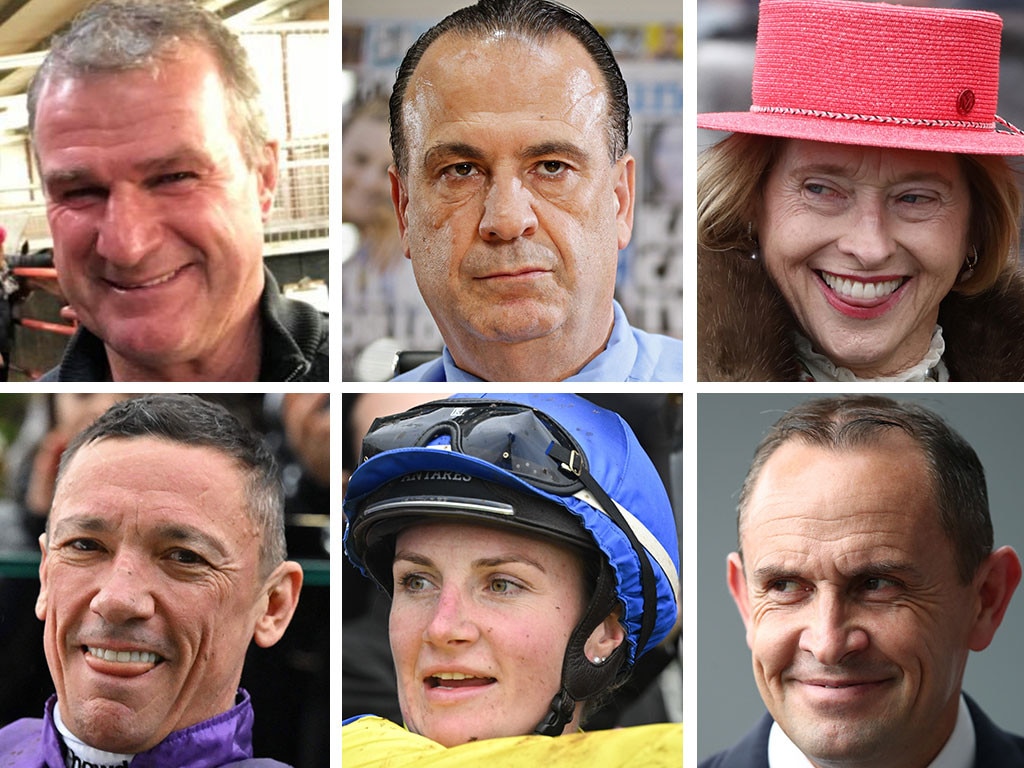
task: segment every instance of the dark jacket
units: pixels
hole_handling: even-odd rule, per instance
[[[797,381],[800,370],[793,339],[798,324],[761,262],[732,252],[698,255],[698,381]],[[1024,273],[1014,272],[991,289],[971,298],[952,292],[941,302],[938,322],[942,327],[946,350],[943,357],[952,381],[1024,381]]]
[[[170,734],[158,745],[135,756],[131,762],[132,768],[286,768],[285,764],[273,760],[252,758],[252,735],[253,711],[248,694],[239,688],[238,701],[232,709],[200,723]],[[0,729],[0,768],[65,768],[64,747],[53,720],[54,696],[47,702],[43,719],[25,718]]]
[[[262,339],[262,354],[259,382],[301,381],[312,382],[329,382],[329,354],[328,321],[324,315],[307,303],[284,298],[271,272],[264,266],[265,284],[259,305]],[[111,381],[111,372],[103,341],[81,325],[66,347],[62,361],[57,367],[47,372],[39,381]]]
[[[974,768],[1024,768],[1024,738],[1004,731],[994,724],[970,697],[965,696],[976,734],[976,748]],[[700,763],[698,768],[769,768],[768,757],[768,743],[770,730],[773,723],[771,716],[766,714],[746,736],[732,748],[716,754]]]

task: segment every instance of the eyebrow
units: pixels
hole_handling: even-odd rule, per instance
[[[565,141],[547,141],[525,147],[518,153],[519,159],[527,159],[551,155],[567,157],[579,165],[584,165],[590,161],[590,154],[576,144]]]
[[[568,158],[576,164],[583,166],[590,162],[591,154],[572,142],[551,140],[529,145],[519,150],[516,154],[518,160],[528,160],[545,156],[559,156]],[[449,158],[457,157],[467,160],[480,161],[486,158],[485,152],[477,146],[463,142],[442,142],[432,146],[424,153],[423,166],[430,166]]]
[[[811,174],[851,178],[853,175],[851,167],[837,164],[825,163],[809,163],[804,165],[799,165],[790,170],[790,174],[796,176]],[[920,170],[900,176],[890,183],[900,183],[920,181],[932,181],[941,183],[947,186],[953,186],[952,180],[941,172]]]
[[[500,567],[504,565],[521,563],[532,567],[546,574],[548,570],[537,561],[525,555],[518,553],[514,554],[510,553],[504,555],[475,559],[471,565],[475,569]],[[425,567],[436,568],[435,562],[430,558],[418,553],[401,551],[395,554],[395,562],[401,560]]]
[[[136,163],[132,167],[142,172],[144,176],[158,174],[184,165],[201,166],[206,167],[212,164],[209,156],[190,147],[181,147],[158,157],[142,160]],[[60,168],[44,172],[42,178],[44,186],[81,183],[81,182],[92,183],[96,181],[96,177],[92,170],[84,166],[72,166],[68,168]]]
[[[479,148],[464,142],[442,142],[431,147],[424,153],[423,160],[424,166],[430,166],[445,159],[456,157],[472,160],[480,160],[484,159],[484,153]]]
[[[168,523],[157,527],[156,533],[159,540],[194,546],[207,550],[211,550],[222,557],[227,557],[228,553],[223,543],[216,537],[194,526],[183,524]]]
[[[882,560],[859,568],[851,574],[843,576],[849,581],[856,581],[862,579],[879,576],[889,576],[898,574],[909,575],[919,575],[919,570],[909,563],[904,561]],[[798,570],[777,565],[767,565],[754,570],[751,576],[756,583],[765,583],[780,580],[802,578]]]
[[[160,524],[155,530],[155,535],[158,540],[194,546],[216,553],[222,557],[227,557],[228,553],[223,543],[214,536],[192,525],[175,523]],[[55,525],[51,534],[51,539],[59,539],[72,536],[76,533],[108,534],[114,532],[118,527],[113,521],[99,516],[83,514],[64,517]]]

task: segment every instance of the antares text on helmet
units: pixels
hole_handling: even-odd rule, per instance
[[[446,481],[468,482],[473,479],[469,476],[461,473],[450,471],[424,471],[411,473],[402,477],[400,482]]]

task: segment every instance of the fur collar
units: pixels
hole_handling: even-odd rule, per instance
[[[797,381],[799,370],[792,336],[798,325],[761,263],[735,253],[699,253],[698,258],[697,292],[698,296],[698,381]],[[940,306],[939,321],[946,344],[945,360],[952,381],[1024,381],[1024,271],[1009,273],[993,288],[972,298],[951,292]]]

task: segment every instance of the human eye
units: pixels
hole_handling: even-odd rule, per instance
[[[880,576],[870,576],[862,582],[862,590],[869,593],[877,593],[901,588],[901,583],[894,579]]]
[[[805,583],[798,579],[794,578],[776,578],[767,583],[765,591],[770,599],[780,603],[794,603],[803,599],[811,590]]]
[[[106,550],[102,542],[95,538],[86,536],[71,536],[63,540],[54,542],[51,548],[65,562],[82,564],[91,562],[103,557]]]
[[[803,187],[804,193],[813,198],[827,199],[840,197],[841,193],[836,187],[825,182],[816,180],[809,180],[804,182]]]
[[[446,166],[442,171],[442,175],[450,178],[459,179],[471,178],[480,172],[473,163],[467,162],[460,162]]]
[[[897,210],[907,217],[921,217],[929,215],[937,209],[942,199],[939,193],[929,190],[915,190],[900,191],[893,195],[894,205]]]
[[[403,592],[413,594],[422,593],[428,590],[432,584],[424,575],[417,573],[409,573],[396,578],[396,588]]]
[[[169,552],[167,556],[170,561],[176,564],[189,566],[194,565],[208,565],[209,563],[203,556],[191,550],[182,548],[175,548]]]
[[[564,175],[569,168],[568,164],[560,160],[543,160],[537,164],[536,169],[539,176],[543,178],[556,178]]]
[[[74,206],[79,205],[86,205],[106,198],[108,192],[105,188],[95,185],[70,187],[60,190],[55,196],[60,202],[66,204]]]
[[[801,585],[796,580],[790,579],[777,579],[769,584],[769,590],[773,592],[785,594],[797,592],[803,589]]]
[[[158,174],[152,181],[152,186],[171,186],[198,178],[198,174],[192,171],[184,170]]]
[[[66,542],[63,546],[75,552],[81,552],[83,553],[100,551],[102,547],[98,541],[88,538],[75,538]]]
[[[514,594],[523,588],[521,585],[515,581],[507,577],[495,576],[490,579],[488,583],[488,589],[492,594],[503,595],[509,595]]]

